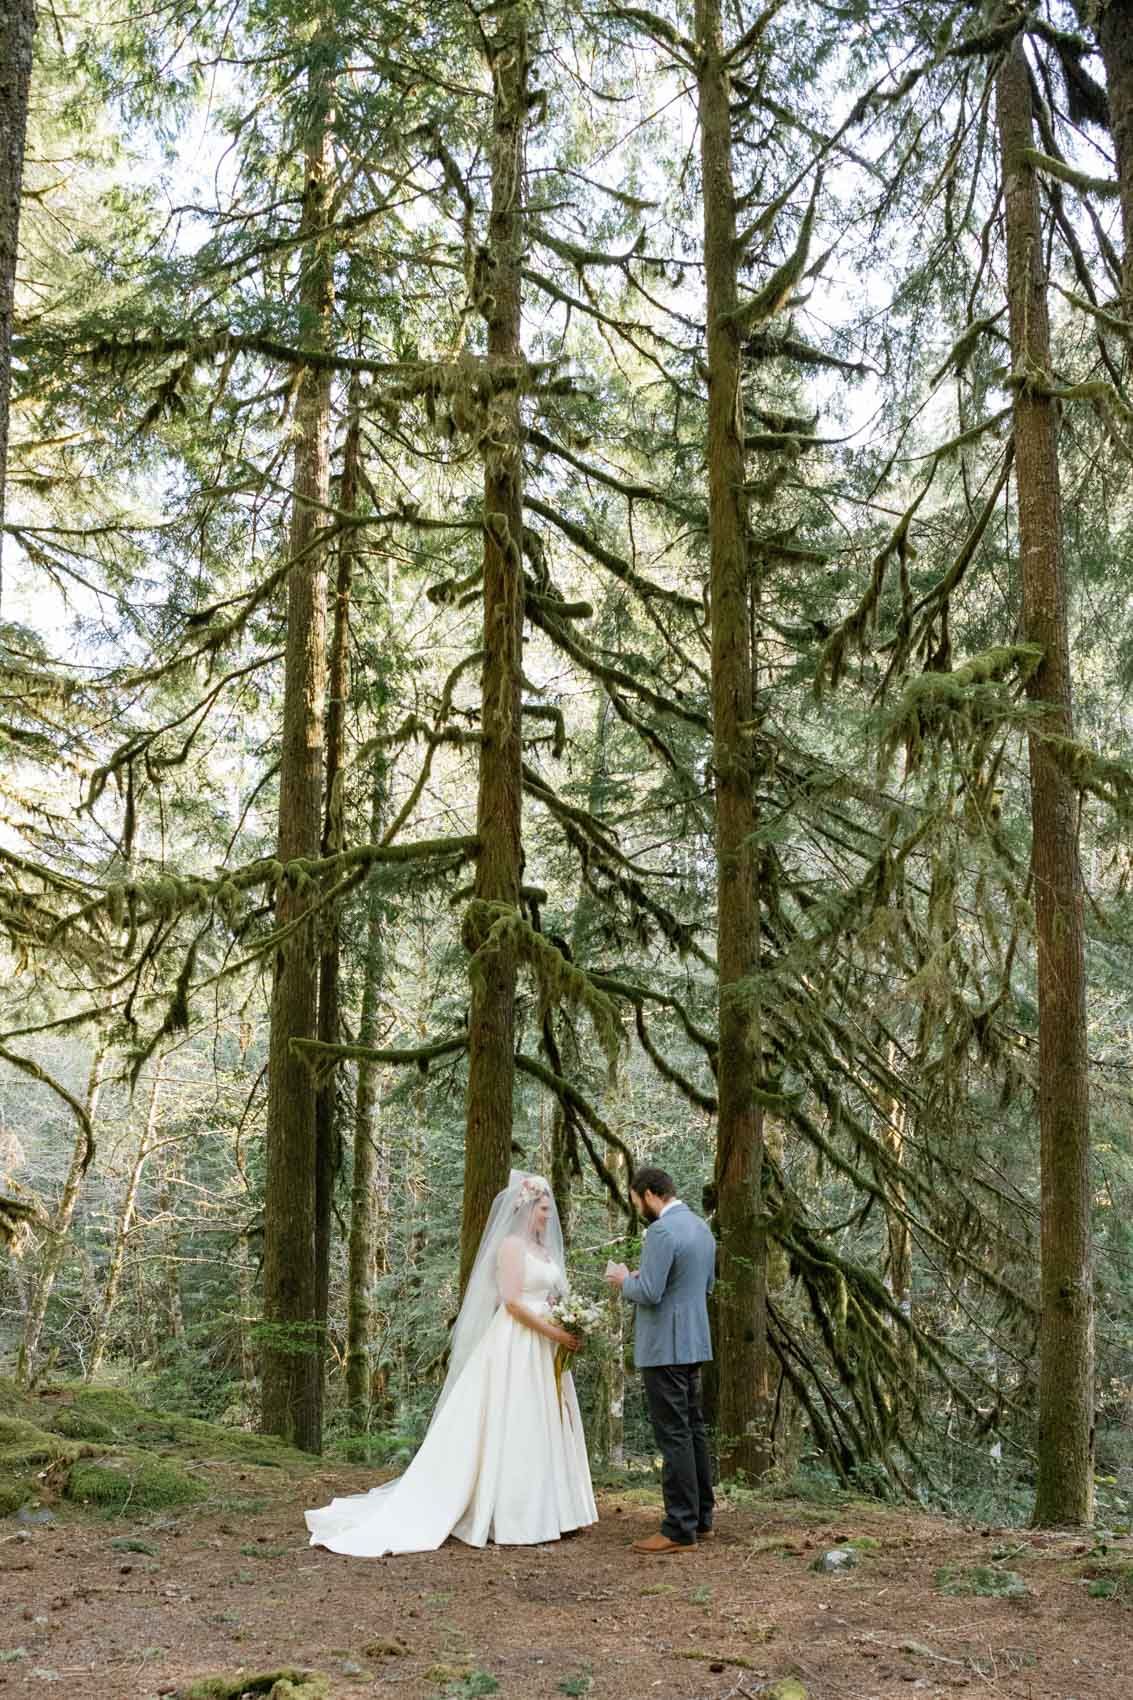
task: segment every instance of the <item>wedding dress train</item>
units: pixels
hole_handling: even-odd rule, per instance
[[[581,1417],[571,1375],[564,1370],[561,1382],[561,1408],[554,1375],[555,1343],[518,1320],[501,1304],[438,1409],[418,1453],[402,1476],[363,1495],[335,1499],[326,1507],[304,1513],[312,1543],[349,1556],[368,1557],[437,1549],[451,1533],[469,1545],[542,1543],[597,1520]],[[528,1248],[523,1254],[522,1305],[545,1317],[554,1293],[565,1291],[565,1275],[558,1263]]]

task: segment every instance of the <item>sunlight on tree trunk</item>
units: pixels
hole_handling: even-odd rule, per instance
[[[384,1272],[380,1253],[384,1244],[376,1229],[383,1178],[388,1192],[388,1156],[380,1147],[384,1138],[381,1124],[380,1065],[371,1058],[361,1058],[358,1064],[355,1107],[348,1265],[346,1378],[349,1425],[352,1433],[366,1433],[370,1427],[373,1392],[374,1313],[373,1290],[376,1277]],[[380,1036],[381,999],[385,974],[385,903],[378,879],[372,876],[368,890],[366,947],[362,968],[363,984],[357,1043],[361,1046],[378,1047]],[[386,813],[388,788],[384,753],[375,754],[370,819],[370,842],[380,842]]]
[[[756,826],[753,752],[754,694],[740,335],[735,316],[738,304],[735,199],[731,150],[730,92],[719,0],[697,0],[698,82],[707,309],[710,596],[712,663],[713,761],[717,835],[719,1016],[718,1113],[715,1194],[719,1236],[719,1287],[715,1309],[717,1340],[716,1414],[723,1472],[759,1479],[771,1465],[769,1389],[766,1330],[766,1247],[761,1221],[762,1115],[754,1096],[761,1041],[753,981],[759,966],[759,916],[752,841]]]
[[[313,1082],[307,1065],[292,1049],[291,1040],[316,1036],[319,940],[303,918],[312,900],[307,891],[286,877],[277,896],[277,926],[292,929],[276,953],[270,1029],[264,1230],[262,1369],[262,1428],[314,1453],[322,1448],[323,1328],[319,1319],[316,1256],[317,1165]],[[297,402],[289,576],[277,857],[282,864],[319,855],[326,672],[326,548],[321,536],[328,524],[330,407],[330,372],[304,369]],[[327,229],[331,205],[330,85],[325,62],[317,59],[309,74],[310,106],[303,214],[304,246],[300,292],[302,340],[310,346],[324,347],[331,336],[333,306],[333,257]]]
[[[1045,391],[1051,384],[1050,338],[1038,183],[1023,154],[1034,146],[1030,79],[1023,41],[1017,36],[996,77],[996,92],[1007,236],[1008,297],[1016,394],[1014,404],[1023,639],[1041,648],[1043,660],[1028,682],[1028,696],[1043,716],[1029,731],[1039,1024],[1039,1103],[1041,1150],[1041,1286],[1038,1475],[1034,1520],[1037,1525],[1087,1524],[1093,1513],[1093,1313],[1090,1238],[1089,1124],[1082,888],[1077,848],[1078,798],[1074,784],[1059,766],[1045,739],[1073,735],[1068,630],[1058,458],[1058,405]]]

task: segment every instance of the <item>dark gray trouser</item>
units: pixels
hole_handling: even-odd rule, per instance
[[[646,1367],[641,1371],[652,1427],[663,1461],[662,1482],[665,1512],[660,1530],[671,1540],[687,1544],[712,1526],[714,1503],[711,1466],[702,1402],[700,1365]]]

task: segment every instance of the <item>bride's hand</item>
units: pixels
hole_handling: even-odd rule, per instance
[[[571,1352],[576,1352],[581,1348],[582,1342],[580,1337],[570,1333],[564,1329],[556,1328],[553,1336],[557,1344]]]

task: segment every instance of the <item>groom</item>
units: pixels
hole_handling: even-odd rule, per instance
[[[713,1357],[706,1301],[715,1279],[715,1239],[706,1223],[677,1198],[673,1180],[660,1168],[643,1167],[634,1174],[629,1190],[636,1209],[649,1223],[643,1246],[639,1273],[633,1274],[623,1265],[610,1265],[606,1276],[635,1307],[635,1365],[641,1370],[653,1430],[663,1461],[662,1481],[665,1511],[660,1533],[633,1543],[633,1551],[655,1554],[692,1550],[701,1539],[711,1536],[714,1504],[706,1426],[703,1416],[700,1365]]]

